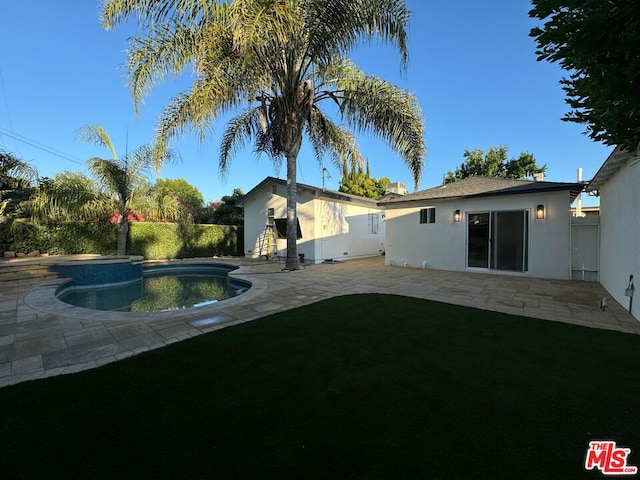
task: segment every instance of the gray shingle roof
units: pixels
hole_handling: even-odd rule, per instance
[[[434,200],[479,197],[533,193],[548,191],[560,191],[565,190],[570,192],[570,200],[573,201],[583,188],[583,183],[545,182],[479,176],[475,176],[444,185],[402,196],[393,194],[387,195],[378,203],[382,206],[390,206],[399,203],[417,202],[427,200]]]

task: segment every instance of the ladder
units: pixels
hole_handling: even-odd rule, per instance
[[[276,238],[273,224],[267,224],[264,231],[260,236],[259,258],[262,258],[263,256],[268,260],[272,257],[272,253],[275,252],[277,253]]]

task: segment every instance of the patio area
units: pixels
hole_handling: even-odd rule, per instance
[[[252,288],[243,295],[202,309],[142,314],[129,314],[68,309],[56,310],[50,296],[59,280],[5,281],[0,288],[0,387],[28,380],[69,373],[92,368],[198,335],[339,295],[366,293],[396,294],[530,317],[639,334],[640,324],[597,283],[540,279],[490,274],[417,269],[385,266],[381,256],[338,263],[310,265],[299,271],[282,273],[283,264],[275,262],[256,262],[235,258],[211,259],[207,261],[241,266],[231,274],[253,283]],[[604,311],[599,308],[602,297],[606,299],[608,308]]]

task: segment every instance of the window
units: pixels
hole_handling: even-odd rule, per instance
[[[369,213],[368,216],[368,233],[371,234],[377,234],[379,230],[379,218],[377,213]]]
[[[420,212],[420,222],[421,224],[430,223],[435,223],[435,207],[427,207],[429,208],[421,209]]]
[[[267,211],[267,226],[274,226],[274,209],[272,208],[268,208]]]
[[[282,239],[286,238],[286,224],[287,218],[281,218],[279,219],[275,219],[275,227],[277,235],[277,238],[282,238]],[[295,219],[297,220],[297,237],[299,240],[302,236],[299,219]]]

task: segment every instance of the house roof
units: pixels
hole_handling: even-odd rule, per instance
[[[315,197],[346,203],[351,203],[372,208],[378,208],[378,204],[377,200],[359,196],[320,188],[300,183],[296,183],[298,191],[306,191],[310,193]],[[287,183],[286,180],[273,177],[266,177],[265,179],[236,201],[236,206],[243,207],[244,202],[258,192],[266,185],[274,184],[286,187]]]
[[[478,176],[474,176],[448,184],[406,195],[388,194],[378,203],[382,206],[401,206],[415,202],[422,202],[430,200],[441,200],[523,194],[557,191],[570,191],[570,204],[584,188],[583,183],[545,182]]]
[[[606,181],[632,158],[635,156],[617,146],[605,161],[588,185],[587,190],[592,191],[598,190]]]

